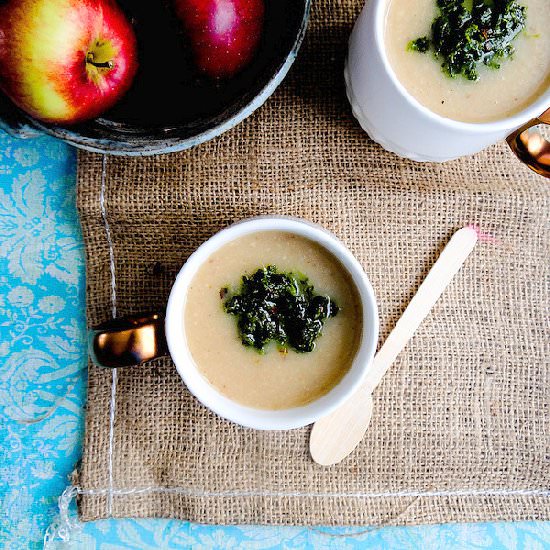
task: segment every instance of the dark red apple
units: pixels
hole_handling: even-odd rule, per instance
[[[251,60],[257,47],[262,32],[264,15],[264,5],[263,0],[174,0],[176,12],[182,22],[187,36],[193,50],[196,64],[200,71],[213,78],[224,78],[231,77],[245,67]]]
[[[137,67],[137,52],[136,41],[131,25],[113,0],[8,0],[0,5],[0,88],[12,101],[29,114],[45,122],[67,124],[79,122],[96,117],[114,105],[129,88],[135,75]]]

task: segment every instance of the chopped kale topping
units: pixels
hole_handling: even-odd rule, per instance
[[[499,69],[501,60],[513,55],[514,49],[512,42],[525,26],[526,8],[513,0],[472,0],[470,10],[463,0],[436,0],[440,13],[433,21],[430,35],[409,42],[407,49],[424,53],[431,50],[437,59],[442,60],[442,70],[451,77],[461,75],[469,80],[475,81],[479,79],[478,67],[482,63],[490,68]]]
[[[413,51],[417,51],[423,53],[427,52],[430,47],[430,41],[429,37],[425,36],[411,41],[408,44],[407,49]]]
[[[305,276],[292,273],[280,273],[274,265],[259,269],[250,276],[244,275],[239,293],[229,297],[224,303],[224,311],[237,317],[238,328],[243,345],[253,347],[263,354],[269,341],[275,341],[280,349],[286,350],[289,346],[300,352],[311,352],[315,347],[315,341],[321,335],[325,320],[338,314],[338,307],[330,297],[314,294],[314,288]]]

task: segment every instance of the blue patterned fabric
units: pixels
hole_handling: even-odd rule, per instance
[[[85,345],[85,290],[83,249],[75,207],[75,152],[60,142],[46,137],[22,142],[0,133],[0,548],[18,550],[41,547],[46,528],[58,519],[58,498],[69,483],[69,477],[80,457],[84,415],[86,368]],[[79,526],[68,541],[55,539],[53,548],[103,549],[235,548],[249,549],[366,548],[525,549],[534,550],[550,548],[550,522],[533,522],[362,529],[239,527],[204,526],[171,520],[128,520],[100,521]],[[75,518],[76,510],[72,501],[69,515]]]

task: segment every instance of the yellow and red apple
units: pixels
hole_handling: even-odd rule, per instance
[[[0,89],[19,107],[37,119],[50,123],[71,124],[94,118],[111,108],[129,89],[137,69],[137,51],[136,40],[132,27],[119,7],[111,0],[8,0],[0,4]]]

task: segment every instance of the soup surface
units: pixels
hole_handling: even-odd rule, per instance
[[[275,231],[265,231],[244,236],[228,243],[213,254],[199,269],[188,290],[184,319],[187,342],[193,358],[200,372],[220,392],[241,404],[262,409],[284,409],[306,404],[325,394],[336,385],[350,368],[361,338],[362,314],[359,296],[349,274],[337,259],[322,247],[308,239],[288,233]],[[339,308],[338,314],[326,320],[321,336],[317,339],[314,351],[307,353],[299,353],[290,348],[284,353],[271,343],[263,355],[253,348],[245,347],[241,342],[235,317],[224,311],[220,290],[227,287],[231,293],[239,290],[242,275],[249,274],[266,265],[273,265],[283,272],[300,272],[308,277],[317,294],[325,294],[334,299]]]
[[[516,51],[513,57],[502,59],[500,69],[493,69],[479,65],[480,80],[470,81],[460,75],[452,79],[441,70],[441,61],[434,58],[432,52],[422,53],[406,50],[409,41],[429,34],[432,22],[437,15],[436,0],[390,0],[386,21],[385,40],[388,59],[397,77],[406,89],[422,104],[437,114],[459,121],[470,122],[488,122],[511,116],[527,107],[550,87],[550,0],[518,0],[519,4],[527,7],[525,28],[512,43]]]

